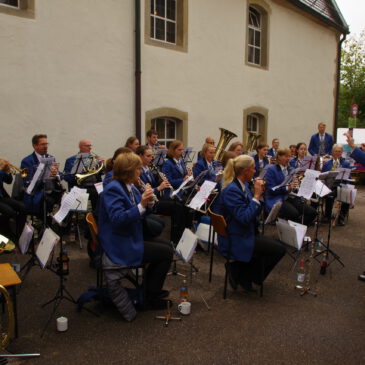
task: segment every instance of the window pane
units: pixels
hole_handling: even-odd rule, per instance
[[[248,48],[248,62],[253,63],[254,63],[254,48],[250,46]]]
[[[251,7],[249,9],[249,24],[255,27],[260,28],[261,24],[261,15],[255,8]]]
[[[255,48],[255,59],[254,63],[260,65],[260,49]]]
[[[154,128],[157,132],[160,140],[165,138],[165,136],[164,119],[156,118],[158,119],[153,120],[152,122],[153,130]]]
[[[249,39],[248,41],[249,45],[254,45],[254,33],[255,33],[253,29],[251,28],[249,28]]]
[[[150,14],[154,14],[155,0],[151,0],[150,3],[151,7],[150,8]]]
[[[156,6],[155,15],[162,16],[160,17],[165,17],[165,0],[155,0],[156,2]]]
[[[175,134],[176,127],[176,123],[175,122],[170,120],[166,120],[166,138],[171,139],[175,139],[176,132]]]
[[[253,32],[255,33],[255,41],[254,45],[258,47],[262,46],[261,45],[261,33],[262,32],[258,31]]]
[[[167,0],[167,18],[172,20],[176,20],[175,10],[176,8],[176,0]]]
[[[170,22],[166,22],[167,29],[166,40],[166,41],[171,43],[175,43],[175,32],[176,34],[175,27],[175,23]]]
[[[150,32],[150,36],[151,38],[155,38],[154,32],[155,28],[155,19],[152,15],[150,18],[151,25]]]
[[[165,21],[161,19],[156,18],[156,28],[155,33],[156,33],[155,37],[156,39],[165,40]]]
[[[1,5],[2,4],[5,4],[11,6],[18,7],[18,0],[0,0]]]

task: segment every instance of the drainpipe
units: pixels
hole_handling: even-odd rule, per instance
[[[336,133],[338,125],[338,115],[339,101],[340,81],[341,61],[341,56],[342,44],[346,39],[346,33],[344,33],[342,38],[340,39],[338,47],[337,62],[337,82],[335,98],[335,111],[334,132],[333,136],[337,136],[337,133]]]
[[[136,137],[140,140],[140,143],[142,143],[141,138],[141,13],[141,7],[140,0],[135,0],[135,133]]]

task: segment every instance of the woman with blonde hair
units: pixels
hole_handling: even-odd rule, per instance
[[[235,261],[225,267],[228,271],[230,283],[233,289],[237,289],[238,284],[242,286],[244,290],[248,292],[255,291],[252,286],[252,283],[261,285],[263,281],[275,266],[285,254],[285,250],[277,241],[261,236],[255,236],[255,230],[256,218],[259,214],[261,210],[261,204],[260,200],[263,195],[263,180],[259,179],[255,180],[253,195],[249,188],[249,184],[255,172],[255,168],[254,159],[247,155],[242,155],[228,161],[223,176],[223,189],[219,196],[218,213],[224,216],[227,223],[227,230],[230,238],[218,235],[218,248],[223,256],[231,258]]]
[[[204,171],[208,171],[204,177],[199,183],[201,186],[206,180],[214,182],[216,181],[217,172],[216,174],[217,163],[214,159],[216,149],[215,149],[214,145],[207,143],[203,145],[201,153],[201,159],[199,159],[193,168],[193,174],[195,178],[200,175]]]

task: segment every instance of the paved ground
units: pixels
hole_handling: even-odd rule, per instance
[[[133,323],[125,323],[113,308],[101,308],[95,303],[88,306],[101,314],[98,318],[86,312],[77,312],[71,303],[63,300],[56,316],[63,315],[69,318],[69,330],[63,334],[55,331],[57,321],[53,318],[42,339],[40,335],[50,314],[51,307],[41,308],[41,304],[52,298],[58,289],[58,279],[53,273],[34,267],[26,279],[18,295],[19,327],[20,335],[8,348],[14,352],[41,352],[41,358],[21,361],[17,360],[11,363],[44,364],[259,364],[365,364],[364,333],[365,318],[364,303],[365,283],[357,281],[357,275],[365,269],[364,224],[365,188],[359,194],[356,208],[350,211],[350,219],[346,227],[335,227],[331,247],[339,254],[345,265],[344,269],[336,261],[330,266],[325,276],[319,275],[319,264],[314,261],[312,273],[312,289],[318,293],[317,297],[306,295],[301,297],[295,289],[295,273],[292,269],[293,261],[288,255],[283,259],[265,283],[264,296],[229,291],[228,300],[222,300],[223,278],[223,260],[216,256],[213,283],[208,282],[209,260],[205,253],[200,251],[195,255],[194,263],[199,269],[189,287],[192,305],[192,314],[181,321],[172,323],[166,328],[161,321],[153,319],[157,312],[141,312]],[[95,271],[89,267],[86,249],[80,250],[76,244],[67,244],[71,259],[70,272],[67,288],[76,298],[95,282]],[[180,277],[172,276],[167,279],[165,287],[171,291],[171,298],[177,302]],[[178,271],[187,272],[189,268],[179,263]],[[202,294],[211,308],[209,312],[201,298]],[[275,235],[274,227],[269,227],[266,234]],[[0,262],[5,262],[8,257],[1,255]],[[328,232],[322,227],[324,236]],[[313,228],[309,232],[313,237]]]

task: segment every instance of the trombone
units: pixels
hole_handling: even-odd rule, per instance
[[[6,160],[4,159],[0,159],[0,170],[5,171],[3,172],[9,173],[13,175],[19,174],[21,178],[25,178],[28,175],[29,171],[27,168],[20,169],[15,166],[11,164]]]

